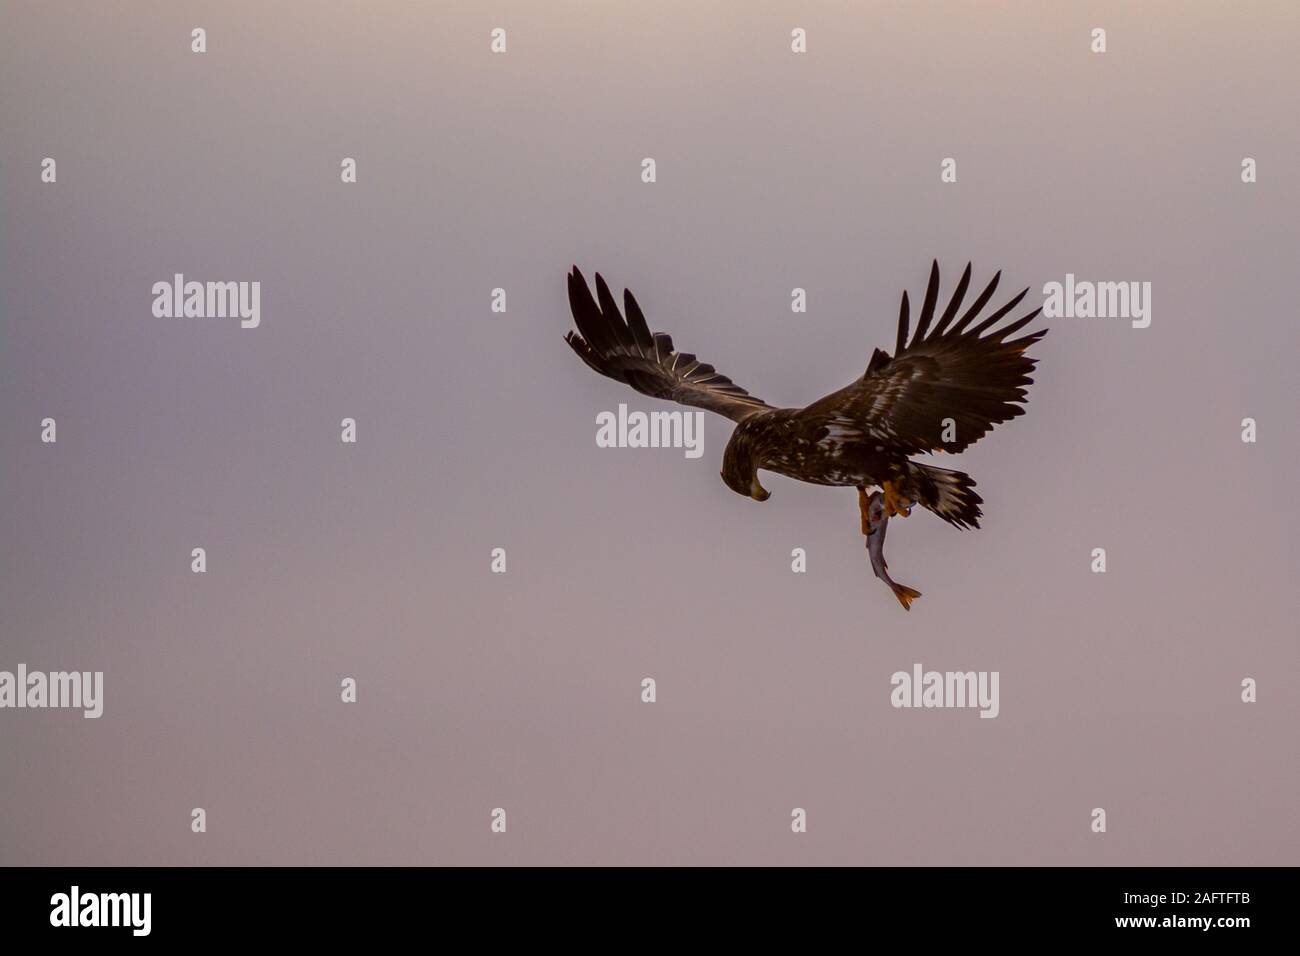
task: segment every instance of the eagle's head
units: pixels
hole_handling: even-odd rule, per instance
[[[757,479],[758,459],[755,453],[754,442],[749,430],[742,423],[733,432],[724,452],[721,476],[724,482],[731,490],[758,501],[764,501],[770,496],[770,492],[763,488]]]

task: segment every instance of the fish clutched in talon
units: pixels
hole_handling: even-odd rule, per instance
[[[875,575],[888,585],[905,610],[909,610],[913,600],[921,596],[919,591],[897,583],[889,576],[883,550],[889,516],[885,493],[877,492],[868,497],[864,489],[858,488],[863,533],[867,539],[866,544]]]
[[[883,482],[883,506],[885,517],[891,517],[896,516],[907,517],[910,513],[913,502],[899,491],[894,482],[887,480]]]

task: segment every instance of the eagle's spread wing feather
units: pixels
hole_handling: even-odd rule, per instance
[[[972,324],[994,293],[1000,277],[1000,272],[960,318],[956,318],[969,284],[971,268],[968,264],[947,307],[934,323],[939,284],[938,262],[933,264],[915,334],[909,339],[909,303],[906,291],[902,298],[895,356],[876,349],[862,378],[807,407],[801,414],[835,428],[841,436],[850,431],[905,455],[934,451],[960,452],[981,438],[996,425],[1022,414],[1034,361],[1023,352],[1046,334],[1046,328],[1009,341],[1008,337],[1031,321],[1041,309],[993,330],[994,326],[1023,300],[1028,288],[972,328]],[[947,418],[955,422],[955,437],[950,441],[943,440]]]
[[[594,300],[586,281],[576,266],[568,277],[569,301],[578,332],[569,331],[564,339],[591,368],[603,375],[625,383],[644,394],[714,411],[737,422],[771,407],[707,364],[699,362],[693,354],[676,352],[670,335],[650,332],[640,308],[630,291],[624,290],[625,320],[600,273],[595,274],[597,296]]]

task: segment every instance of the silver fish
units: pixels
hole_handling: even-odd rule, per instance
[[[873,570],[876,576],[889,586],[904,609],[909,610],[912,601],[922,595],[914,589],[897,583],[889,576],[883,551],[889,517],[885,512],[883,492],[877,491],[869,497],[867,514],[869,526],[866,544]]]

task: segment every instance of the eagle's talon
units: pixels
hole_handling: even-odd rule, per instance
[[[909,516],[913,502],[899,493],[891,481],[884,481],[883,486],[885,511],[889,517],[898,516],[905,517]]]

